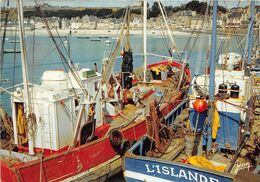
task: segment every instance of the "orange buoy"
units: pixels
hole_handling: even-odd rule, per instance
[[[195,111],[200,113],[206,111],[206,110],[208,107],[208,105],[205,99],[196,99],[194,103],[193,101],[193,107]]]

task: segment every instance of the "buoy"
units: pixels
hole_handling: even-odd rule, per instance
[[[206,110],[208,107],[208,105],[205,99],[202,99],[198,98],[198,100],[197,98],[193,104],[193,107],[195,111],[200,113],[206,111]]]
[[[218,92],[221,94],[227,94],[227,84],[223,83],[221,84],[220,84],[218,88]]]
[[[231,95],[230,93],[231,97],[232,98],[239,98],[239,92],[240,88],[235,82],[232,86],[231,84]]]

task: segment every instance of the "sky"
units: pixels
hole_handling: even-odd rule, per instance
[[[54,6],[62,6],[81,7],[124,7],[128,5],[132,5],[137,2],[139,1],[137,0],[37,0],[37,2],[42,3],[42,2],[47,3]],[[250,0],[219,0],[219,4],[229,8],[233,7],[237,7],[239,1],[241,1],[240,5],[244,6],[247,5]],[[187,4],[185,3],[192,1],[190,0],[161,0],[162,4],[167,6],[172,5],[174,8],[174,6],[178,6],[182,4]],[[29,6],[34,4],[34,0],[23,0],[24,4],[24,5]],[[10,4],[10,6],[15,6],[15,0],[9,0]],[[156,1],[154,0],[148,0],[149,4],[154,4],[152,3]],[[256,4],[260,6],[260,0],[256,0]],[[0,0],[2,2],[8,0]],[[202,1],[207,1],[205,0],[199,0]]]

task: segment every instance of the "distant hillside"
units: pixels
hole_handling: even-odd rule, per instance
[[[99,17],[104,18],[108,15],[113,14],[113,9],[111,8],[65,8],[47,7],[49,8],[44,8],[40,9],[42,10],[41,12],[38,8],[36,12],[36,10],[31,8],[29,9],[25,9],[24,14],[25,17],[29,18],[34,16],[39,17],[43,16],[42,15],[42,11],[45,15],[45,17],[54,17],[65,18],[70,19],[74,17],[82,17],[86,15],[91,15]]]
[[[201,2],[194,0],[190,2],[185,5],[184,8],[186,10],[190,10],[195,11],[199,14],[205,14],[206,12],[206,10],[209,5],[205,2]],[[227,9],[222,6],[218,6],[218,11],[224,13],[228,12],[227,11]],[[176,7],[175,7],[176,9],[178,8]]]
[[[61,7],[43,6],[42,11],[46,17],[57,17],[70,19],[74,17],[82,17],[86,15],[91,15],[96,16],[102,18],[118,18],[122,17],[125,10],[124,8],[79,8]],[[184,5],[175,7],[169,6],[165,6],[165,11],[169,14],[184,10],[190,10],[195,11],[199,14],[205,14],[208,4],[204,2],[200,2],[195,0],[192,1]],[[35,7],[26,7],[24,10],[24,17],[27,18],[36,17],[40,17],[42,16],[39,10],[37,12]],[[148,12],[149,17],[157,17],[160,13],[159,5],[156,1],[152,6],[149,6],[149,14]],[[9,19],[15,19],[17,14],[17,13],[16,9],[11,9],[7,11],[11,12],[10,13],[9,15]],[[132,12],[132,13],[141,15],[141,10],[139,9],[135,9],[130,11]],[[219,5],[218,10],[225,14],[227,10],[224,7],[220,6]],[[7,10],[3,10],[2,12],[1,10],[1,15],[6,14]],[[1,16],[1,18],[5,17],[6,16]]]

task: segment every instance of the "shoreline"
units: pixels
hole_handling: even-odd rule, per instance
[[[58,32],[60,36],[67,36],[71,30],[72,36],[88,36],[86,35],[93,36],[103,35],[106,36],[115,36],[119,35],[120,31],[121,30],[116,30],[92,29],[78,29],[74,30],[68,29],[57,29],[57,33]],[[47,36],[48,34],[47,30],[42,28],[42,29],[29,30],[25,30],[26,35],[32,35],[35,33],[36,36]],[[180,31],[174,30],[176,31],[172,31],[172,34],[175,36],[190,36],[192,32]],[[147,35],[161,36],[161,30],[147,30]],[[142,35],[142,30],[130,30],[130,34],[135,35]],[[8,29],[6,32],[7,36],[14,35],[14,32],[15,30]],[[54,36],[57,36],[56,29],[51,29],[52,32]]]
[[[101,36],[118,36],[120,32],[120,30],[112,29],[114,30],[104,29],[51,29],[53,36],[63,36],[67,36],[71,30],[72,36]],[[202,35],[210,35],[212,31],[208,30],[204,31],[198,30],[173,30],[172,33],[173,36],[193,36],[197,34]],[[30,36],[34,34],[37,36],[48,36],[48,31],[44,28],[36,29],[32,30],[26,26],[25,30],[25,34]],[[147,30],[147,35],[151,36],[152,35],[156,37],[161,37],[162,35],[162,30],[151,30]],[[9,36],[13,36],[17,30],[18,29],[10,28],[6,30],[6,35]],[[142,35],[142,30],[140,29],[131,29],[130,32],[131,35]],[[227,30],[218,30],[217,35],[223,36],[227,36],[231,33]],[[243,30],[237,32],[235,32],[237,33],[232,35],[242,36],[246,36],[246,32]],[[168,35],[167,32],[164,32],[165,35]],[[4,30],[0,28],[2,32]],[[17,34],[18,36],[18,31]]]
[[[116,29],[111,30],[107,29],[72,29],[74,30],[68,29],[51,29],[53,35],[56,36],[60,35],[61,36],[67,36],[71,30],[72,36],[118,36],[120,32],[120,30],[114,30]],[[210,35],[212,31],[208,30],[204,31],[196,30],[173,30],[172,33],[173,36],[189,36],[199,34]],[[26,35],[31,35],[35,34],[37,36],[48,36],[48,34],[47,30],[43,28],[39,29],[32,30],[26,27],[25,31]],[[162,30],[147,30],[147,35],[151,36],[152,35],[156,37],[157,35],[158,37],[162,35]],[[130,34],[135,35],[142,35],[142,30],[138,29],[139,30],[133,29],[135,30],[130,30]],[[7,29],[6,31],[6,35],[8,36],[12,36],[17,29]],[[217,34],[223,36],[227,36],[229,33],[226,31],[221,31],[219,29]],[[241,36],[245,36],[247,32],[241,31],[237,33],[236,34],[236,35]],[[0,28],[2,32],[4,30]],[[163,33],[166,34],[167,36],[167,33]]]

